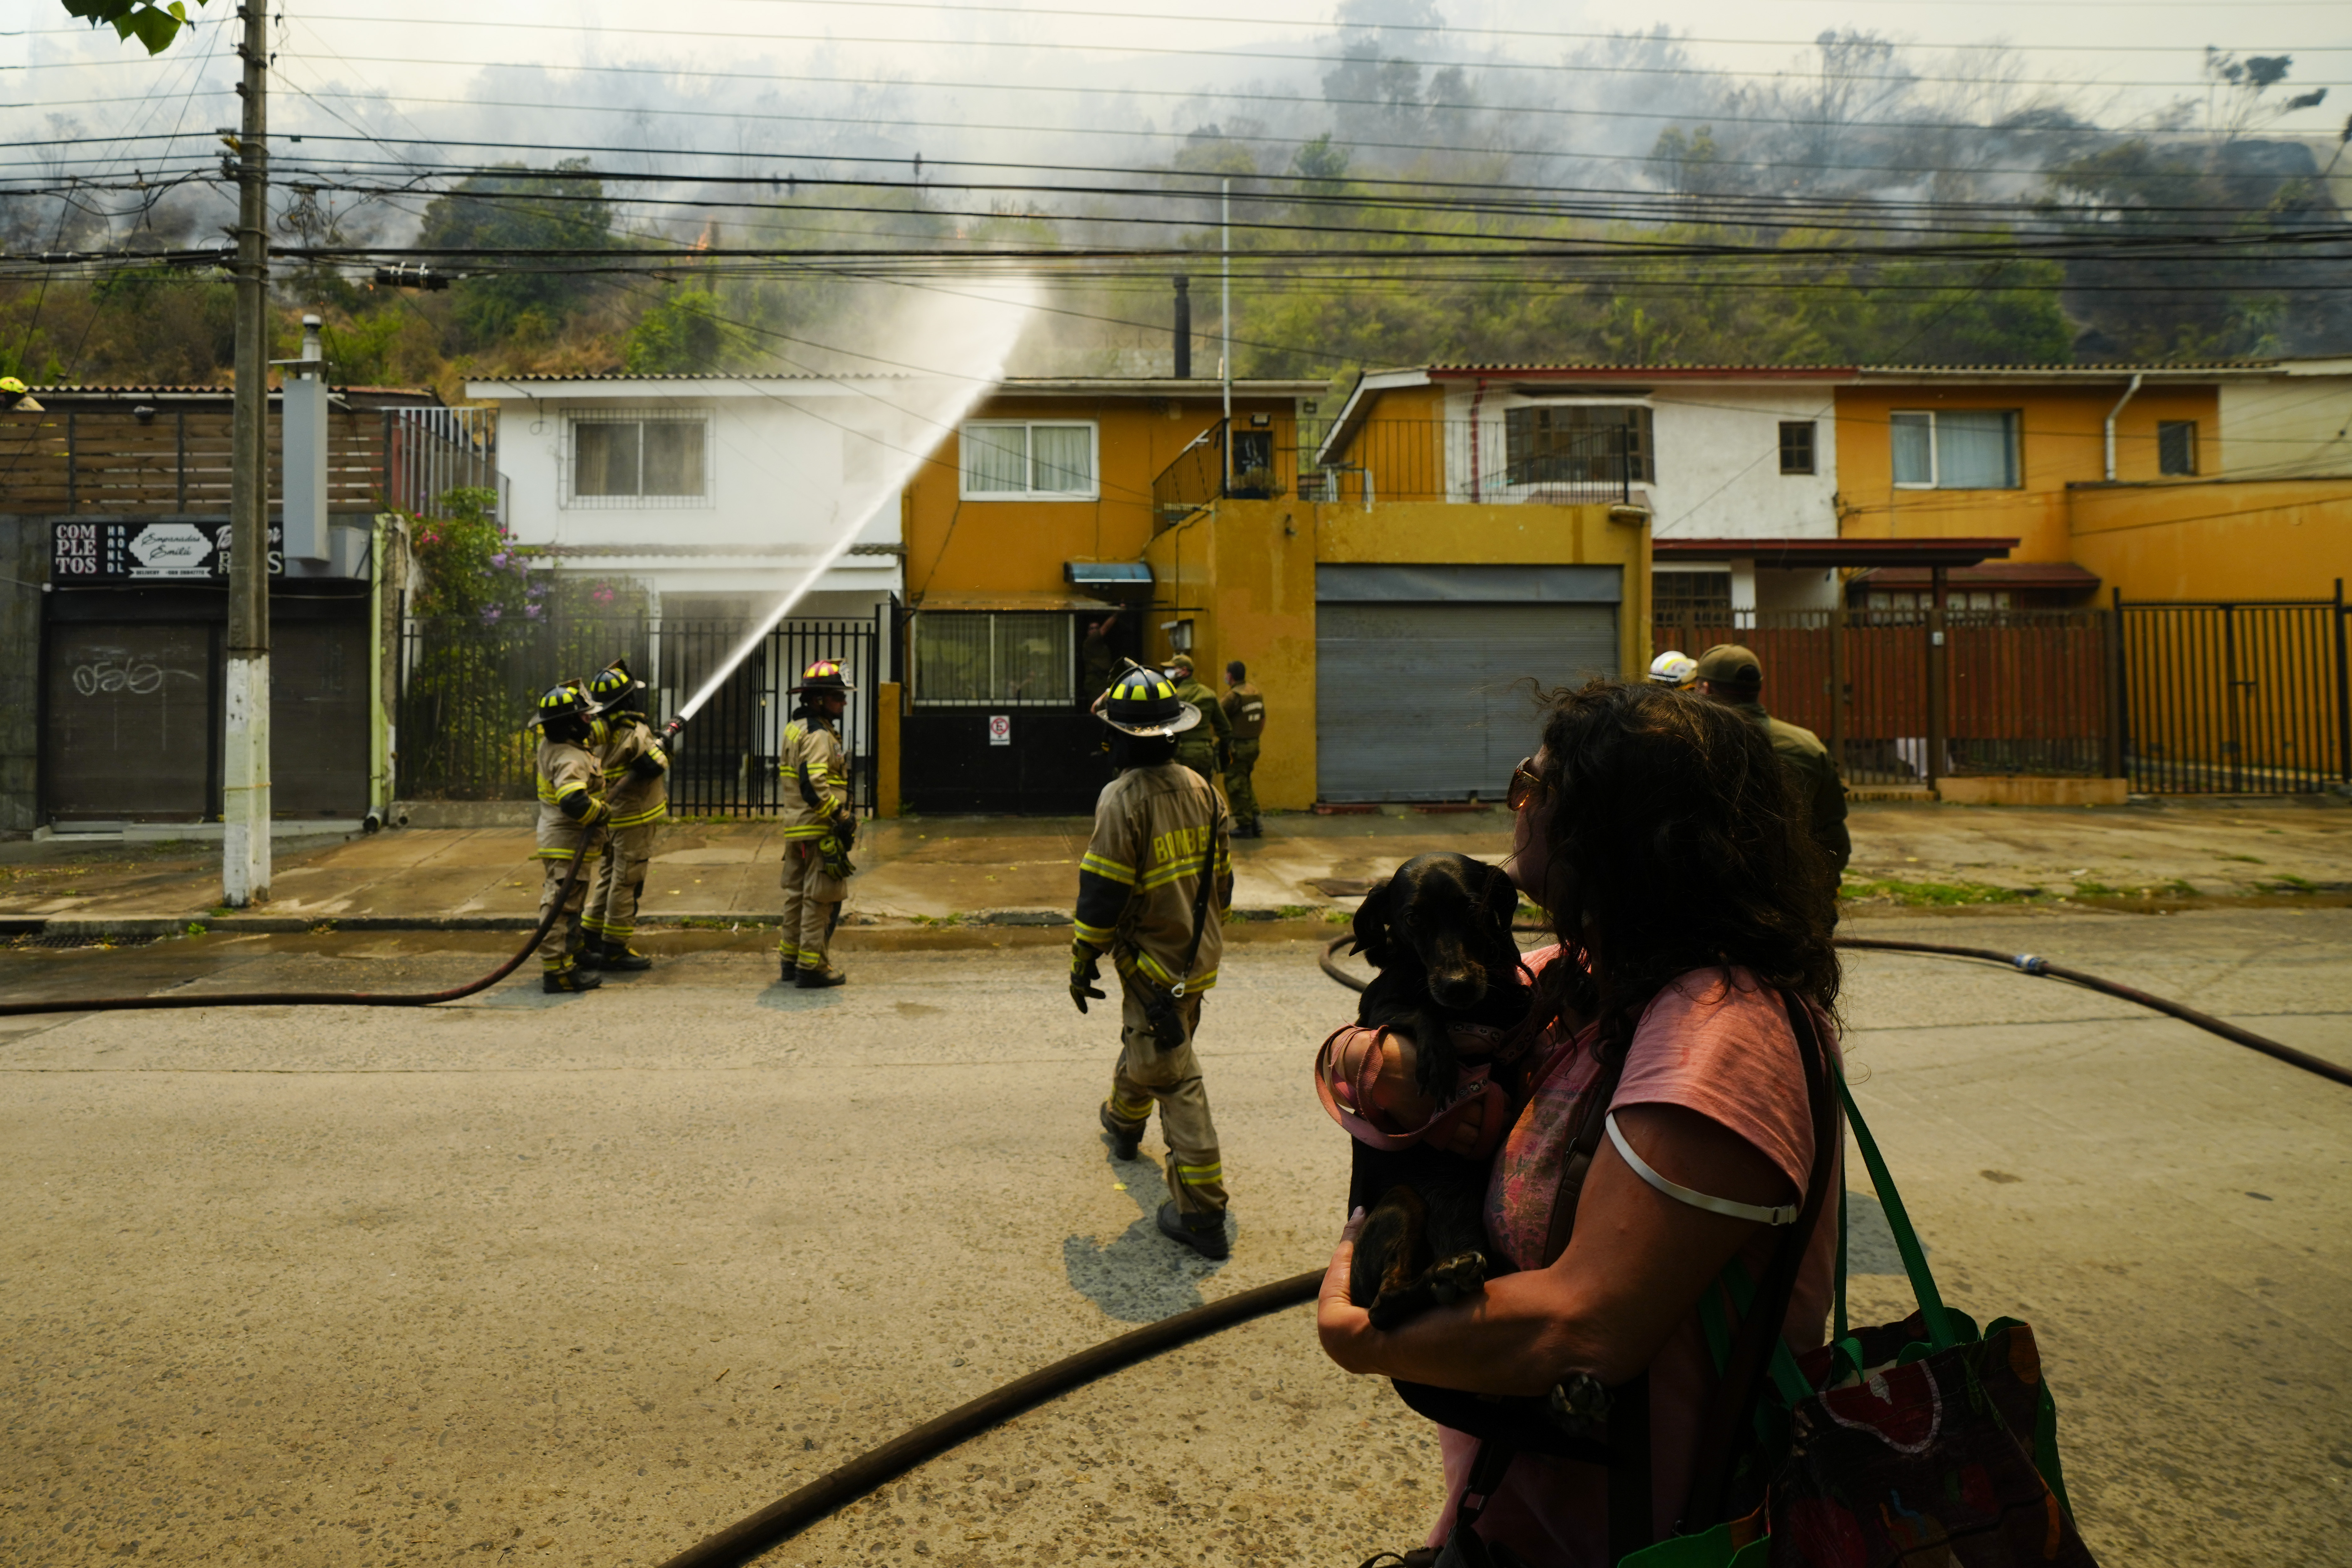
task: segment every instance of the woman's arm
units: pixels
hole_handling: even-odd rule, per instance
[[[1485,1394],[1540,1395],[1570,1372],[1585,1372],[1613,1386],[1645,1369],[1724,1265],[1759,1228],[1756,1224],[1699,1209],[1668,1197],[1641,1180],[1604,1139],[1585,1183],[1570,1247],[1549,1268],[1491,1279],[1481,1295],[1384,1332],[1372,1330],[1364,1309],[1347,1299],[1353,1238],[1344,1238],[1319,1293],[1318,1331],[1326,1353],[1345,1369]],[[1643,1160],[1672,1181],[1702,1193],[1762,1207],[1792,1202],[1793,1184],[1764,1153],[1720,1124],[1681,1106],[1649,1103],[1618,1110],[1617,1124]]]

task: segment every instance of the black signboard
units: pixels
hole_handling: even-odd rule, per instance
[[[54,521],[51,581],[61,585],[178,582],[212,583],[226,581],[229,574],[232,524],[221,519],[170,520],[100,517]],[[269,574],[284,574],[283,526],[275,521],[268,527]]]

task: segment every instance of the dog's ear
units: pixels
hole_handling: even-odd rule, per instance
[[[1390,961],[1391,946],[1390,896],[1395,880],[1391,878],[1374,884],[1366,893],[1354,918],[1352,952],[1362,953],[1374,967],[1385,967]]]
[[[1485,910],[1501,931],[1508,932],[1516,914],[1519,900],[1518,889],[1507,873],[1501,867],[1489,867],[1484,894]]]

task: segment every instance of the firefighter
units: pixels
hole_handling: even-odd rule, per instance
[[[1262,836],[1253,779],[1254,769],[1260,753],[1265,718],[1264,694],[1248,682],[1244,663],[1235,659],[1225,666],[1229,689],[1221,705],[1231,727],[1230,759],[1224,771],[1227,797],[1233,819],[1234,837],[1256,838]]]
[[[1231,723],[1214,694],[1196,679],[1191,655],[1181,651],[1171,656],[1166,671],[1180,701],[1194,708],[1205,723],[1198,723],[1188,738],[1176,742],[1175,761],[1200,774],[1214,789],[1220,789],[1220,774],[1230,760]]]
[[[608,808],[604,798],[604,774],[592,746],[595,707],[578,684],[567,683],[550,689],[539,700],[536,766],[539,808],[535,858],[542,863],[541,919],[562,900],[562,916],[550,925],[539,946],[545,993],[582,992],[598,987],[601,978],[579,965],[583,904],[607,835]],[[581,862],[567,896],[561,892],[577,850]]]
[[[837,731],[851,690],[837,662],[822,659],[807,668],[801,683],[789,689],[800,700],[793,719],[786,725],[779,770],[785,782],[786,817],[782,879],[784,896],[780,950],[782,979],[802,988],[819,989],[844,984],[846,976],[828,961],[828,947],[853,869],[847,856],[856,826],[848,801],[848,766]]]
[[[1121,662],[1112,648],[1109,637],[1119,617],[1119,612],[1115,611],[1104,619],[1088,623],[1082,644],[1081,654],[1086,695],[1091,702],[1111,686]]]
[[[1841,877],[1852,854],[1844,791],[1834,761],[1815,732],[1769,715],[1759,700],[1763,679],[1759,661],[1750,650],[1733,643],[1710,647],[1696,662],[1695,683],[1698,693],[1735,708],[1766,733],[1787,774],[1813,837]]]
[[[604,734],[597,749],[610,817],[608,850],[599,862],[581,924],[584,934],[580,961],[584,967],[624,973],[647,970],[653,961],[629,947],[658,824],[667,815],[666,775],[669,760],[643,711],[646,687],[631,674],[625,662],[618,660],[589,681],[587,695],[597,704]]]
[[[1112,728],[1112,761],[1118,773],[1098,797],[1092,837],[1080,865],[1069,990],[1079,1011],[1107,994],[1096,986],[1102,954],[1109,953],[1122,990],[1121,1049],[1099,1118],[1119,1161],[1135,1160],[1155,1101],[1168,1151],[1168,1198],[1155,1216],[1162,1234],[1212,1259],[1229,1255],[1221,1154],[1194,1047],[1203,993],[1215,983],[1221,950],[1221,913],[1233,893],[1224,812],[1215,793],[1196,772],[1174,764],[1175,737],[1200,725],[1202,715],[1162,674],[1135,666],[1111,689],[1099,716]]]

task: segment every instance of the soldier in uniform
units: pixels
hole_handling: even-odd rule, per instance
[[[1216,790],[1220,784],[1220,775],[1230,756],[1231,724],[1214,694],[1196,679],[1191,655],[1178,651],[1170,658],[1166,671],[1180,701],[1194,708],[1203,720],[1176,742],[1175,762],[1197,773]]]
[[[605,838],[608,816],[603,771],[593,749],[592,726],[596,710],[578,685],[568,683],[548,690],[539,700],[540,739],[535,755],[539,806],[535,858],[542,863],[541,919],[562,900],[562,915],[549,928],[539,947],[545,993],[582,992],[599,986],[600,977],[578,965],[583,905]],[[566,895],[562,889],[577,850],[581,866]]]
[[[1229,689],[1221,705],[1231,728],[1230,759],[1224,771],[1226,794],[1234,822],[1233,836],[1255,838],[1262,836],[1253,781],[1254,768],[1259,756],[1265,719],[1264,695],[1248,681],[1244,663],[1235,659],[1225,666]]]
[[[600,860],[581,924],[585,937],[579,961],[587,967],[617,972],[638,972],[651,967],[651,959],[629,947],[658,824],[667,815],[666,774],[669,760],[643,711],[646,686],[631,675],[624,661],[617,661],[589,681],[588,695],[598,706],[604,736],[598,751],[610,816],[608,850]]]
[[[1811,833],[1841,876],[1850,858],[1852,851],[1843,787],[1833,760],[1822,742],[1811,731],[1769,715],[1760,702],[1762,678],[1759,659],[1749,650],[1733,643],[1708,647],[1697,659],[1693,678],[1699,693],[1735,708],[1766,733],[1790,780],[1800,807],[1806,812]]]
[[[1203,994],[1216,980],[1221,950],[1220,913],[1233,894],[1225,815],[1215,794],[1195,772],[1174,764],[1175,736],[1199,726],[1202,716],[1162,675],[1139,667],[1130,668],[1111,689],[1099,715],[1113,729],[1112,761],[1118,773],[1098,797],[1092,837],[1080,865],[1069,989],[1080,1012],[1107,994],[1096,987],[1102,954],[1109,953],[1122,990],[1121,1049],[1099,1118],[1118,1160],[1133,1160],[1156,1101],[1168,1150],[1169,1198],[1157,1212],[1160,1231],[1212,1259],[1229,1254],[1221,1155],[1194,1047]]]
[[[846,856],[856,827],[848,799],[848,768],[837,730],[851,689],[836,662],[822,659],[809,667],[791,692],[800,699],[794,717],[785,727],[779,773],[783,776],[786,814],[782,882],[784,897],[780,950],[782,979],[803,988],[818,989],[844,984],[846,976],[828,961],[829,943],[853,869]]]

